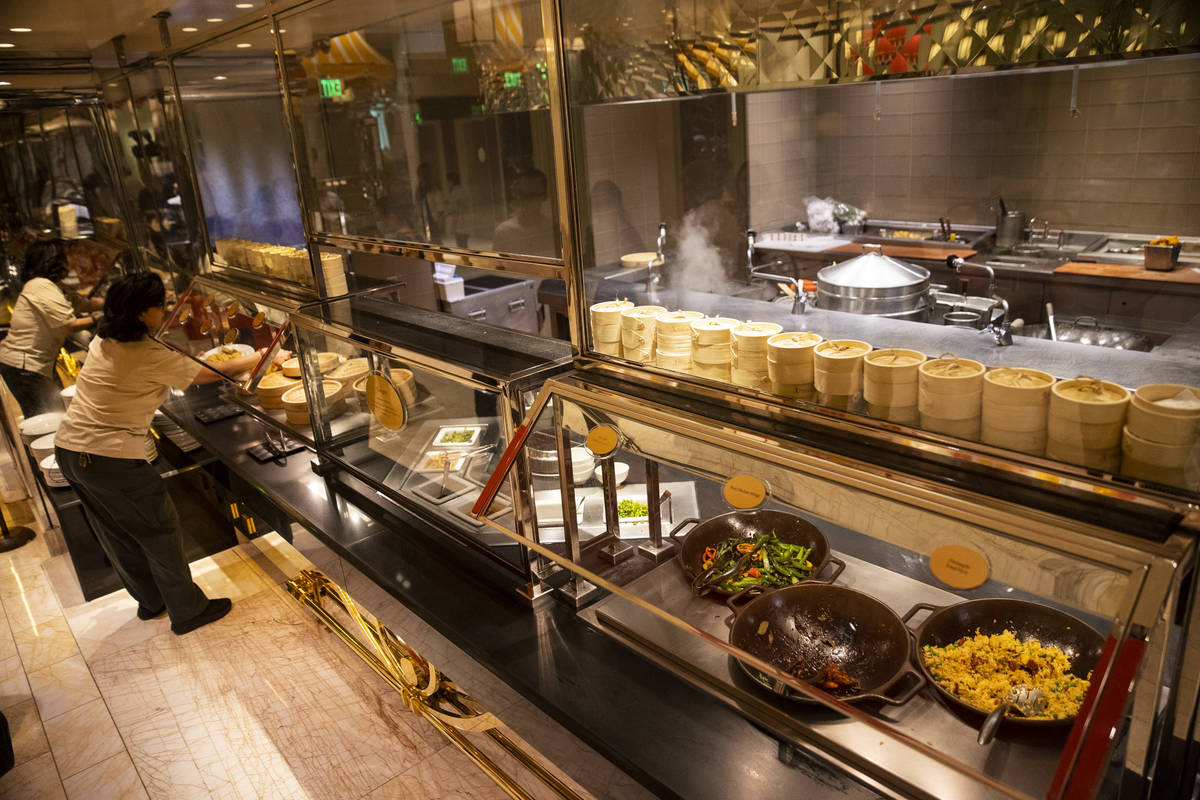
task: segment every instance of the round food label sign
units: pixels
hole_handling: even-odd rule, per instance
[[[379,423],[390,430],[399,430],[406,422],[406,407],[394,385],[384,376],[377,374],[372,374],[366,379],[365,390],[368,408]]]
[[[732,476],[726,482],[723,489],[723,495],[727,503],[731,506],[738,509],[751,509],[757,507],[765,500],[767,493],[767,487],[761,479],[745,474]]]
[[[586,441],[586,448],[595,456],[602,457],[610,454],[616,449],[619,439],[619,433],[610,425],[599,425],[589,431]]]
[[[988,579],[989,565],[984,556],[975,550],[958,545],[947,545],[935,549],[930,555],[930,568],[936,578],[943,583],[956,589],[971,589],[980,586]]]

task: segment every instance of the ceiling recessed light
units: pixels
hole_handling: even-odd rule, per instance
[[[218,75],[213,77],[214,80],[222,81],[227,80],[227,76],[222,75]]]
[[[248,9],[253,7],[253,3],[238,3],[234,6],[239,9]]]
[[[189,33],[198,31],[198,28],[190,26],[181,28],[182,32],[187,32]]]
[[[14,27],[9,29],[12,32],[21,33],[25,33],[32,32],[32,29],[27,27]]]
[[[0,86],[6,86],[10,85],[10,81],[0,81]]]
[[[218,23],[223,22],[223,18],[216,17],[206,18],[206,22],[213,23]]]
[[[13,43],[5,42],[0,42],[0,48],[11,48],[15,46]]]
[[[252,47],[252,43],[241,42],[243,43],[237,43],[236,46],[238,48],[248,48]]]

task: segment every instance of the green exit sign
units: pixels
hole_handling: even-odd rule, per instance
[[[468,71],[468,62],[466,57],[453,57],[451,60],[451,70],[453,74],[466,74]]]
[[[329,78],[322,78],[320,81],[320,93],[322,98],[332,98],[341,97],[343,93],[343,85],[341,79]]]
[[[507,88],[516,88],[521,86],[521,72],[504,72],[504,86]]]

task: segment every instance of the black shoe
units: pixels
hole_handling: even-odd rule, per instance
[[[188,620],[171,624],[172,632],[178,635],[183,635],[214,621],[218,620],[228,614],[233,604],[229,598],[210,599],[204,610],[194,617]]]
[[[149,608],[141,604],[139,604],[137,611],[137,616],[139,620],[147,621],[156,618],[163,614],[166,609],[165,605],[161,606],[157,610]]]

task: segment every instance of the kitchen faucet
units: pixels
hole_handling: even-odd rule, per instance
[[[1011,324],[1008,320],[1009,306],[1008,301],[997,294],[997,287],[994,270],[990,266],[971,263],[955,255],[951,255],[946,258],[947,265],[960,275],[975,270],[982,271],[988,278],[987,296],[996,302],[992,307],[988,323],[980,333],[990,333],[996,345],[1001,346],[1013,345],[1011,329]],[[962,295],[966,295],[966,283],[964,279]],[[999,315],[995,314],[998,309]]]
[[[793,300],[791,313],[796,315],[805,313],[810,297],[804,290],[802,284],[795,277],[779,275],[763,271],[765,266],[755,267],[754,262],[755,245],[757,233],[752,229],[747,229],[747,248],[746,252],[748,276],[747,285],[751,284],[756,280],[768,281],[785,284],[791,287]],[[782,262],[776,261],[772,265],[778,265]]]

